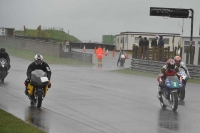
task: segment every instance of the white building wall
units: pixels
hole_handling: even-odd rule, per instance
[[[198,57],[199,53],[200,41],[200,37],[193,37],[193,38],[195,49],[194,62],[193,61],[194,65],[198,65]],[[183,47],[182,52],[183,50],[182,55],[182,61],[185,62],[186,62],[186,53],[184,52],[187,45],[188,47],[190,43],[190,37],[183,36],[182,38],[181,36],[181,42]],[[190,62],[190,57],[189,59],[189,64]]]
[[[5,32],[5,28],[0,28],[0,36],[5,36],[6,30]]]

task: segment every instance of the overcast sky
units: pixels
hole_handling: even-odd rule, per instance
[[[69,29],[70,34],[75,36],[79,39],[83,41],[88,40],[102,42],[102,35],[115,35],[121,32],[129,31],[136,32],[152,32],[175,33],[182,33],[181,27],[177,24],[179,23],[182,26],[183,19],[173,18],[166,18],[154,16],[150,16],[149,13],[150,7],[155,7],[184,8],[188,9],[192,8],[194,11],[194,35],[199,35],[200,15],[200,0],[0,0],[0,27],[11,27],[17,30],[23,30],[24,25],[30,29],[36,29],[40,25],[43,27],[59,27],[63,28],[66,33]],[[189,19],[184,19],[184,35],[190,35],[191,29],[191,19],[187,18]]]

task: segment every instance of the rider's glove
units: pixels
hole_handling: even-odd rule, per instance
[[[48,84],[48,88],[51,88],[51,82],[49,80]]]
[[[24,83],[25,86],[28,86],[28,83],[30,83],[30,79],[28,78],[27,78]]]

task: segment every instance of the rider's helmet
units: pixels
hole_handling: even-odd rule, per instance
[[[1,53],[5,53],[6,49],[5,51],[5,48],[1,48],[0,51]]]
[[[34,60],[37,65],[41,65],[43,61],[43,56],[39,54],[37,54],[36,56],[35,54]]]
[[[178,66],[179,68],[181,61],[181,57],[179,56],[175,56],[174,58],[176,66]]]
[[[175,68],[175,63],[174,59],[168,59],[167,63],[166,64],[167,69],[170,71],[174,70]]]

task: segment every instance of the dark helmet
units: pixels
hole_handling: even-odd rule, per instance
[[[175,68],[175,63],[174,59],[169,59],[166,64],[167,69],[170,70],[174,70]]]
[[[36,56],[35,54],[34,60],[37,65],[41,65],[43,61],[43,56],[39,54],[37,54]]]
[[[0,50],[1,52],[5,52],[7,50],[5,48],[1,48]]]

